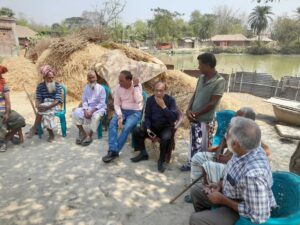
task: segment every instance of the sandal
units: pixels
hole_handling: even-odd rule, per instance
[[[87,146],[91,144],[92,143],[92,139],[84,139],[81,144],[83,146]]]
[[[187,195],[184,197],[184,201],[187,203],[193,203],[192,200],[192,199],[191,195]]]
[[[0,146],[0,152],[5,152],[7,149],[7,147],[5,143],[2,143]]]
[[[30,128],[29,131],[28,130],[25,134],[26,137],[30,139],[31,138],[36,134],[34,133],[32,128]]]
[[[186,165],[182,165],[180,169],[182,173],[183,172],[186,172],[191,170],[191,169],[190,165],[184,164]]]
[[[16,145],[18,145],[22,143],[22,142],[19,137],[15,136],[11,139],[11,142]]]
[[[77,138],[75,143],[78,145],[81,145],[83,141],[83,139]]]

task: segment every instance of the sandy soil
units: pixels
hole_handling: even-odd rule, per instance
[[[0,167],[1,171],[0,184],[0,224],[103,224],[120,225],[135,224],[152,225],[156,224],[173,225],[188,224],[189,216],[193,210],[192,204],[183,203],[183,196],[173,205],[169,205],[168,201],[180,191],[189,181],[189,174],[179,172],[179,167],[186,159],[188,144],[188,131],[180,130],[177,135],[176,149],[173,155],[173,159],[164,174],[158,173],[156,166],[157,153],[150,145],[149,152],[152,159],[136,164],[131,163],[129,159],[133,154],[129,141],[119,158],[110,164],[104,164],[100,158],[107,152],[107,131],[102,139],[96,140],[88,147],[81,147],[74,144],[77,133],[71,125],[70,115],[71,109],[78,103],[68,103],[68,136],[64,139],[58,134],[55,142],[51,145],[46,142],[46,134],[41,140],[35,137],[18,146],[9,145],[8,151],[0,154]],[[246,104],[254,108],[258,113],[258,123],[261,127],[264,141],[269,145],[273,153],[272,170],[288,170],[289,159],[296,147],[297,141],[279,138],[275,130],[271,106],[258,98],[247,95],[230,93],[224,96],[223,105],[231,99],[237,108]],[[24,116],[29,124],[24,130],[28,129],[34,118],[31,107],[24,93],[11,93],[13,108]]]

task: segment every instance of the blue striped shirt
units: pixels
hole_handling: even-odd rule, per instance
[[[55,84],[56,88],[56,92],[52,93],[49,93],[46,86],[45,82],[43,82],[39,84],[36,90],[36,98],[40,103],[44,103],[44,100],[47,98],[51,99],[56,100],[61,103],[63,103],[62,96],[62,87],[56,82]]]
[[[0,91],[0,111],[5,111],[6,109],[5,102],[5,98],[4,94],[9,92],[9,89],[7,85],[4,85],[3,89],[1,90]]]

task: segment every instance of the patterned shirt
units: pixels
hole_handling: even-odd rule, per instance
[[[36,90],[36,98],[40,103],[44,103],[44,101],[46,98],[56,100],[60,103],[63,103],[62,96],[62,87],[58,84],[60,83],[55,83],[56,89],[56,91],[52,93],[49,93],[46,85],[45,82],[43,82],[39,84]]]
[[[264,223],[270,216],[271,208],[277,206],[271,188],[273,183],[272,174],[268,159],[264,151],[260,146],[258,148],[251,150],[246,154],[240,157],[233,155],[233,156],[226,166],[223,184],[223,194],[229,198],[239,202],[238,207],[239,215],[249,218],[253,223]]]
[[[2,90],[0,90],[0,111],[2,111],[2,112],[6,110],[5,101],[5,94],[9,92],[9,89],[7,85],[4,85],[2,88]]]

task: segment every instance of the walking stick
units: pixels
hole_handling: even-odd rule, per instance
[[[170,204],[174,203],[176,199],[177,199],[185,192],[190,188],[202,178],[202,176],[199,177],[195,180],[189,185],[185,188],[177,195],[168,203]]]
[[[29,100],[35,114],[36,115],[37,114],[36,109],[34,106],[34,105],[31,99],[30,95],[27,90],[23,82],[23,87],[26,94]]]

